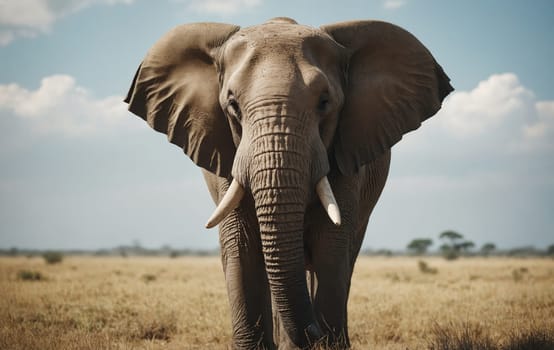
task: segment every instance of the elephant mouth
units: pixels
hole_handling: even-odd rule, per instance
[[[233,210],[238,207],[239,204],[245,193],[243,186],[234,178],[223,198],[207,222],[205,227],[209,229],[217,225]],[[332,223],[337,226],[340,226],[341,222],[341,217],[339,208],[327,177],[326,175],[316,184],[316,192],[320,200]]]

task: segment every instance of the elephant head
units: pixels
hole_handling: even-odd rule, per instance
[[[311,312],[304,271],[303,224],[306,206],[317,192],[334,223],[340,225],[340,215],[326,176],[331,169],[342,175],[351,175],[386,152],[408,132],[419,127],[422,122],[437,112],[443,99],[452,89],[447,76],[426,48],[411,34],[392,24],[376,21],[346,22],[315,28],[300,25],[288,18],[277,18],[260,25],[241,29],[233,25],[213,23],[186,24],[175,28],[159,40],[150,50],[139,67],[126,100],[131,111],[147,121],[153,129],[167,134],[169,141],[181,147],[197,165],[219,176],[234,180],[207,226],[215,225],[237,206],[245,192],[250,192],[254,200],[262,241],[262,246],[271,293],[287,333],[295,343],[301,344],[320,332]]]

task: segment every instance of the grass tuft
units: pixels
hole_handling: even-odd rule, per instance
[[[554,330],[547,330],[539,328],[533,328],[525,331],[512,332],[509,337],[508,343],[501,348],[501,350],[550,350],[554,349]]]
[[[437,274],[438,272],[437,268],[432,267],[428,265],[425,261],[421,260],[419,260],[418,263],[419,270],[423,273],[432,274]]]
[[[134,338],[142,340],[156,340],[169,341],[177,332],[177,320],[176,316],[172,313],[170,313],[157,315],[154,319],[143,320],[138,324],[138,328],[135,334]]]
[[[142,278],[146,283],[155,281],[157,278],[157,276],[153,274],[144,274],[142,277]]]
[[[496,346],[488,334],[483,329],[481,326],[475,324],[465,323],[461,325],[453,323],[449,323],[444,325],[435,324],[431,331],[431,338],[429,341],[428,346],[430,350],[497,350]]]
[[[18,280],[29,281],[38,281],[43,280],[45,279],[43,275],[40,272],[28,270],[20,270],[17,275]]]
[[[436,324],[431,331],[431,338],[428,342],[428,348],[431,350],[554,350],[554,332],[541,328],[534,327],[525,331],[513,330],[504,342],[497,343],[493,341],[491,335],[480,326],[475,324],[466,323],[461,325],[453,323],[445,325],[440,325]]]

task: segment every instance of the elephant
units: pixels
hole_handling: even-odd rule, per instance
[[[317,345],[345,348],[350,346],[347,322],[347,304],[352,274],[371,213],[384,187],[388,174],[392,146],[439,110],[444,99],[453,90],[449,78],[426,47],[407,31],[390,23],[373,20],[350,21],[316,27],[301,25],[291,18],[277,17],[264,23],[244,28],[226,23],[194,23],[177,26],[158,40],[140,63],[126,98],[129,110],[146,121],[151,128],[167,135],[168,141],[180,147],[201,170],[217,208],[206,224],[208,228],[218,225],[221,257],[232,319],[232,347],[238,349],[306,349]]]

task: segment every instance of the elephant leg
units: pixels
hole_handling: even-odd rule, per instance
[[[348,328],[348,301],[354,264],[362,241],[357,239],[364,236],[367,225],[367,220],[364,222],[352,221],[347,217],[343,215],[343,224],[340,229],[330,225],[315,226],[318,232],[310,235],[313,240],[311,247],[311,259],[315,277],[313,295],[313,308],[320,326],[327,335],[326,344],[330,349],[350,349],[350,342]]]
[[[385,186],[389,171],[391,158],[391,152],[389,151],[373,162],[367,165],[361,170],[359,208],[358,212],[357,227],[351,243],[350,255],[351,259],[351,269],[353,270],[355,262],[361,248],[368,224],[370,216],[378,201]]]
[[[252,197],[247,195],[242,201],[239,207],[229,214],[219,225],[219,231],[223,268],[226,282],[232,321],[233,333],[233,349],[274,349],[272,328],[273,327],[270,295],[261,248],[260,236],[256,217],[255,217]],[[207,179],[214,175],[205,174],[211,193],[217,203],[229,186],[228,180],[217,178],[217,185]]]
[[[351,237],[342,229],[337,228],[332,225],[315,225],[310,235],[311,240],[310,245],[311,267],[314,273],[309,277],[316,280],[309,284],[313,286],[312,295],[314,313],[320,326],[327,336],[326,342],[329,347],[335,349],[349,348],[349,340],[347,324],[347,304],[350,286],[351,272],[349,250]],[[343,215],[343,225],[345,219]]]
[[[335,185],[340,196],[337,200],[343,213],[343,223],[339,229],[328,224],[324,227],[315,227],[316,234],[312,234],[313,258],[313,265],[316,272],[318,288],[315,293],[314,308],[322,328],[327,330],[329,337],[328,342],[331,348],[341,349],[350,347],[348,324],[347,306],[352,276],[356,259],[359,253],[366,231],[370,216],[383,190],[388,174],[390,162],[390,152],[362,170],[359,177],[344,181],[336,180]]]
[[[313,271],[317,280],[314,284],[317,288],[313,293],[313,306],[316,317],[321,327],[328,335],[327,341],[332,348],[346,348],[350,346],[349,340],[347,314],[347,305],[353,268],[363,240],[370,215],[381,193],[387,178],[390,161],[390,153],[387,153],[377,160],[360,170],[358,174],[350,177],[330,174],[330,178],[342,216],[342,223],[340,227],[336,227],[328,220],[322,207],[317,203],[310,208],[307,218],[309,224],[305,242]]]

